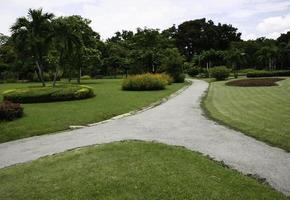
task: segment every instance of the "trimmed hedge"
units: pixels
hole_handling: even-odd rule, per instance
[[[224,80],[229,77],[230,73],[231,70],[224,66],[217,66],[219,67],[215,67],[210,69],[209,70],[210,77],[212,77],[216,79],[217,80]]]
[[[166,85],[170,84],[172,79],[169,80],[169,76],[168,75],[160,74],[151,74],[147,73],[147,74],[138,75],[130,76],[126,79],[123,80],[122,89],[125,90],[139,91],[148,90],[160,90],[165,89]]]
[[[247,73],[247,77],[249,78],[262,77],[279,77],[290,76],[290,70],[286,70],[288,71],[262,71],[258,72],[260,71],[251,72]]]
[[[11,121],[17,118],[19,118],[23,116],[23,107],[18,103],[13,103],[9,101],[5,101],[1,103],[0,104],[0,121]]]
[[[3,94],[4,98],[4,100],[10,101],[16,103],[39,103],[44,102],[65,101],[76,100],[89,98],[94,96],[94,92],[92,88],[86,86],[72,85],[59,85],[61,86],[51,87],[35,87],[20,89],[9,90],[4,92]]]
[[[247,87],[260,87],[273,86],[277,86],[278,84],[276,82],[284,80],[283,78],[255,78],[251,79],[244,79],[231,81],[226,83],[226,85],[230,86]]]

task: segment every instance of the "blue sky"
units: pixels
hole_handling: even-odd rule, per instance
[[[52,12],[58,16],[77,14],[92,20],[92,28],[101,34],[103,40],[111,36],[116,32],[123,29],[128,30],[134,30],[138,27],[144,27],[164,29],[169,27],[173,24],[177,25],[186,20],[201,18],[211,19],[215,22],[229,23],[238,28],[242,35],[242,39],[253,39],[263,36],[270,38],[277,38],[282,33],[290,31],[290,0],[177,0],[82,0],[0,0],[1,4],[0,11],[0,32],[9,35],[9,28],[15,21],[17,17],[26,15],[28,8],[38,8],[42,7],[46,12]]]

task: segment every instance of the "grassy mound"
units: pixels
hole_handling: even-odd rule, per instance
[[[94,96],[94,92],[93,89],[87,86],[75,85],[59,85],[61,86],[51,87],[32,87],[20,89],[14,89],[6,91],[3,94],[3,99],[7,101],[10,101],[16,103],[36,103],[45,102],[66,101],[90,98]]]
[[[208,94],[203,103],[203,105],[210,117],[220,122],[251,136],[275,146],[282,148],[290,152],[290,122],[289,118],[290,108],[290,78],[284,80],[280,87],[230,87],[225,85],[225,82],[212,82],[210,86]]]
[[[12,200],[30,200],[39,199],[43,200],[58,199],[82,199],[86,200],[97,199],[115,199],[119,200],[124,199],[196,199],[202,200],[209,199],[237,200],[252,199],[259,200],[288,199],[281,194],[252,178],[243,175],[233,170],[223,167],[220,163],[210,160],[199,154],[182,148],[169,146],[162,144],[139,142],[119,142],[115,143],[80,149],[44,158],[28,163],[14,166],[0,170],[0,193],[1,199]]]
[[[166,85],[170,84],[172,83],[172,79],[167,75],[163,74],[150,74],[148,73],[146,74],[131,76],[126,79],[125,78],[122,85],[122,89],[125,90],[139,91],[150,90],[160,90],[165,89]]]
[[[237,80],[231,81],[226,83],[226,85],[230,86],[247,87],[261,87],[272,86],[276,86],[278,85],[277,82],[285,79],[281,78],[256,78],[254,79],[247,79]]]

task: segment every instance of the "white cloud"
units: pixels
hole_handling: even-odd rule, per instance
[[[35,8],[37,8],[42,7],[47,9],[60,7],[65,6],[69,6],[73,4],[86,3],[93,3],[96,1],[92,0],[10,0],[6,2],[8,3],[7,4],[18,6],[29,6]]]
[[[268,32],[279,31],[283,31],[286,29],[290,29],[290,14],[289,14],[285,16],[270,17],[265,19],[260,23],[258,24],[257,29],[258,31],[267,33]]]

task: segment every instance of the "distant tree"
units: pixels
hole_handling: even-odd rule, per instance
[[[284,43],[288,44],[290,41],[290,31],[286,32],[288,33],[282,34],[277,38],[278,43]]]
[[[207,21],[204,17],[203,19],[199,19],[185,22],[179,25],[175,37],[176,41],[176,45],[179,49],[186,57],[188,61],[191,60],[194,55],[199,54],[203,51],[212,49],[219,50],[224,50],[229,47],[231,42],[236,41],[240,41],[241,33],[237,33],[237,28],[235,28],[230,25],[225,24],[221,24],[215,25],[212,20]]]
[[[163,56],[161,60],[161,67],[160,72],[165,72],[167,73],[173,78],[174,82],[184,82],[183,66],[184,64],[185,59],[180,53],[177,48],[168,48],[163,52]]]
[[[206,64],[206,68],[208,72],[209,70],[209,68],[213,66],[212,65],[213,61],[219,60],[223,60],[223,56],[224,56],[222,51],[218,51],[213,49],[209,49],[211,50],[203,51],[202,52],[199,56],[200,62],[205,62]]]
[[[276,58],[278,55],[278,50],[277,46],[273,45],[269,46],[264,46],[259,50],[256,53],[258,57],[258,58],[261,62],[266,63],[268,62],[268,69],[271,70],[275,69],[276,67]]]
[[[227,51],[226,50],[224,54],[225,60],[226,60],[230,63],[234,72],[234,75],[236,79],[238,76],[238,65],[242,63],[243,63],[246,54],[239,49],[235,48],[232,48]]]
[[[9,39],[9,36],[3,35],[5,34],[0,33],[0,46],[4,45]]]

